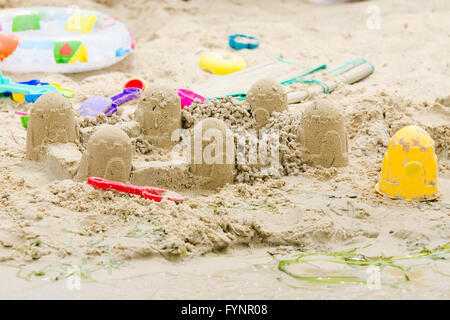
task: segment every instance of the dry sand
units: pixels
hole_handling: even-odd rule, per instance
[[[105,70],[72,75],[5,74],[17,81],[36,78],[64,84],[78,93],[72,100],[75,109],[90,95],[113,96],[128,78],[141,77],[152,83],[186,88],[212,77],[198,67],[198,58],[206,50],[227,48],[227,35],[234,33],[252,34],[260,38],[262,46],[256,50],[239,52],[250,66],[278,57],[310,66],[325,64],[335,66],[362,56],[375,64],[376,70],[370,77],[354,85],[340,85],[327,97],[342,111],[349,141],[348,166],[323,168],[304,163],[297,141],[297,131],[302,112],[317,100],[316,96],[290,109],[290,113],[275,113],[267,124],[267,128],[282,129],[281,144],[283,148],[281,179],[268,179],[251,167],[239,167],[235,183],[215,192],[185,192],[188,201],[178,205],[170,202],[156,203],[133,196],[96,190],[82,182],[54,179],[54,174],[26,157],[26,133],[13,111],[29,112],[31,105],[2,98],[0,106],[2,125],[0,132],[0,244],[0,298],[362,298],[449,298],[449,265],[447,261],[421,260],[410,270],[411,282],[406,282],[390,267],[382,271],[382,289],[372,290],[363,285],[346,284],[322,285],[291,279],[280,273],[274,260],[266,251],[290,255],[298,249],[328,251],[373,244],[362,251],[368,255],[405,255],[416,245],[432,248],[448,243],[450,236],[450,100],[449,23],[450,5],[447,1],[368,1],[335,5],[314,5],[298,0],[282,1],[159,1],[85,0],[77,3],[81,7],[96,9],[116,16],[128,24],[138,43],[136,51],[122,62]],[[395,201],[381,197],[374,190],[389,139],[399,128],[412,124],[421,125],[435,140],[439,164],[438,187],[441,193],[439,200],[426,203]],[[138,104],[135,100],[123,106],[116,117],[80,120],[80,150],[84,151],[89,137],[98,125],[103,123],[118,124],[131,136],[137,153],[156,159],[165,154],[150,144],[121,119],[132,116]],[[226,100],[202,107],[195,105],[183,115],[184,127],[191,127],[200,119],[210,117],[222,119],[233,130],[252,125],[246,118],[247,107],[238,102]],[[303,266],[298,272],[318,275],[363,272],[349,268]],[[73,1],[0,0],[0,7],[63,4],[70,5]],[[372,4],[381,8],[380,29],[368,29],[367,21],[372,15],[366,12]],[[78,291],[72,275],[92,276],[97,282],[83,278]]]

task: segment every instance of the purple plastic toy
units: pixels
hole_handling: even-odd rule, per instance
[[[132,99],[139,97],[142,91],[138,88],[125,88],[123,92],[110,98],[108,98],[97,96],[93,96],[87,99],[82,105],[79,109],[82,116],[88,116],[95,117],[99,114],[104,113],[108,116],[110,116],[117,111],[118,106]]]

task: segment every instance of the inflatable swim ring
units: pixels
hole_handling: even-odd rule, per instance
[[[235,54],[229,52],[223,51],[214,51],[204,54],[200,59],[199,64],[201,68],[208,72],[220,75],[224,75],[241,70],[246,68],[246,64],[245,60],[241,57]]]
[[[114,18],[98,12],[89,10],[84,10],[74,7],[31,7],[0,10],[0,70],[14,72],[46,72],[69,73],[93,70],[107,67],[121,60],[135,49],[135,42],[126,25]]]

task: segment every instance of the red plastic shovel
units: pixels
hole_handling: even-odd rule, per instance
[[[174,197],[166,195],[165,194],[173,192],[167,190],[149,187],[138,186],[107,180],[101,178],[95,177],[89,177],[87,183],[97,188],[105,190],[113,190],[126,193],[138,195],[146,199],[155,200],[153,201],[159,202],[165,199],[176,202],[181,202],[185,199],[181,197]]]

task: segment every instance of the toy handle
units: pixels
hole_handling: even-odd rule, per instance
[[[184,198],[166,197],[164,195],[160,195],[167,192],[167,190],[155,188],[142,187],[124,183],[113,181],[108,180],[96,177],[89,177],[87,183],[97,188],[105,190],[113,190],[126,193],[138,195],[146,199],[155,200],[153,201],[159,202],[165,199],[176,202],[180,202],[184,201]]]
[[[329,71],[328,72],[329,74],[333,74],[338,75],[345,73],[354,68],[362,64],[368,63],[366,59],[362,58],[358,58],[358,59],[348,62],[347,62],[344,64]]]
[[[105,190],[113,190],[121,192],[129,193],[138,195],[142,195],[145,189],[145,188],[119,182],[113,181],[108,180],[96,177],[89,177],[87,183],[97,188]]]
[[[144,191],[142,194],[142,198],[143,196],[146,200],[147,199],[153,200],[157,202],[161,202],[163,198],[164,199],[165,199],[176,202],[183,202],[184,200],[184,198],[165,197],[165,196],[159,194],[155,194],[151,192]],[[162,193],[166,192],[165,189]],[[154,188],[153,190],[155,190]]]
[[[142,197],[146,199],[153,200],[157,202],[161,202],[163,198],[163,196],[155,194],[145,191],[142,193]]]
[[[352,84],[361,80],[373,73],[374,69],[374,67],[370,64],[365,63],[358,66],[348,71],[342,75],[343,79],[344,82],[348,84]]]
[[[115,104],[118,106],[128,101],[139,97],[142,91],[138,88],[125,88],[122,93],[121,93],[110,98],[112,100],[113,104]]]
[[[52,90],[46,90],[46,87],[40,87],[32,85],[19,84],[15,83],[9,83],[5,84],[2,84],[0,90],[1,88],[1,92],[10,92],[26,94],[42,94],[46,92]]]
[[[28,113],[20,112],[16,111],[15,113],[16,115],[25,116],[29,116],[29,114]]]
[[[122,93],[121,93],[110,98],[112,102],[110,106],[104,113],[108,116],[110,116],[117,111],[118,106],[128,101],[139,97],[142,91],[138,88],[125,88]]]
[[[39,84],[43,85],[47,85],[50,83],[41,83],[40,80],[30,80],[28,81],[18,82],[18,84],[30,85],[34,86],[38,86]]]
[[[111,116],[113,114],[117,111],[118,105],[116,103],[112,102],[111,104],[104,112],[107,116]]]

